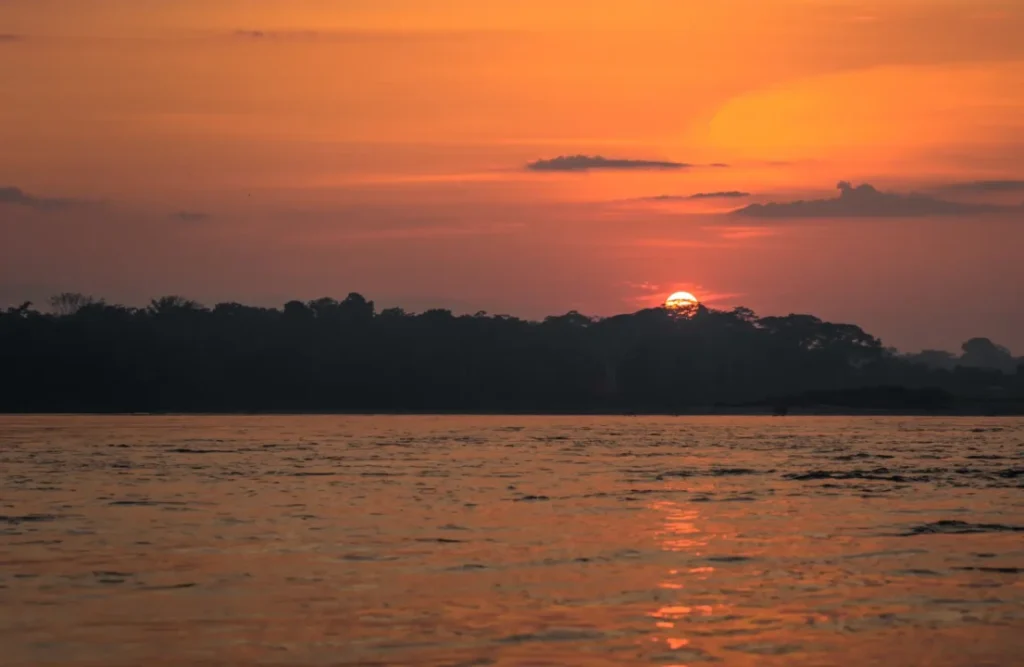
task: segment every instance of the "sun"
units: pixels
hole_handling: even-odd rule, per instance
[[[699,300],[691,293],[683,291],[672,293],[665,301],[665,306],[669,308],[691,307],[695,305],[699,304]]]
[[[679,312],[685,312],[689,313],[695,311],[699,305],[699,301],[692,293],[681,291],[674,293],[667,298],[664,305],[667,309]]]

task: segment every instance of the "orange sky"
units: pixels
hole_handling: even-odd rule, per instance
[[[988,335],[1024,353],[1024,271],[1014,247],[1024,246],[1022,210],[990,215],[742,220],[725,213],[753,202],[833,197],[836,181],[868,182],[883,190],[1016,205],[1024,201],[1024,185],[999,192],[941,188],[982,180],[1024,180],[1024,4],[1016,0],[632,0],[288,0],[3,0],[0,11],[0,301],[11,302],[71,289],[136,303],[161,293],[268,303],[361,291],[382,305],[438,306],[539,316],[575,308],[594,315],[621,312],[657,302],[674,289],[689,289],[718,306],[747,305],[762,313],[807,312],[856,323],[900,348],[953,347],[971,335]],[[567,172],[527,171],[527,161],[576,153],[691,163],[692,169]],[[644,201],[638,198],[735,190],[752,198]],[[16,187],[33,200],[2,193]]]

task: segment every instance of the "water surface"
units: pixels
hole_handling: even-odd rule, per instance
[[[1024,419],[924,418],[293,417],[0,417],[0,663],[7,665],[700,665],[1016,665],[1024,649]]]

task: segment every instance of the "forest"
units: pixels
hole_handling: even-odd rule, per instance
[[[760,317],[748,309],[716,310],[699,305],[687,310],[656,308],[601,319],[573,312],[536,321],[483,313],[460,315],[441,309],[412,314],[396,308],[377,311],[373,302],[354,292],[341,300],[290,301],[278,309],[222,302],[211,308],[178,296],[162,297],[141,308],[116,305],[78,294],[60,294],[41,311],[30,303],[0,311],[0,412],[202,413],[321,412],[670,413],[824,407],[922,412],[1024,413],[1024,361],[984,337],[965,342],[960,355],[937,351],[903,355],[853,324],[830,323],[806,314]]]

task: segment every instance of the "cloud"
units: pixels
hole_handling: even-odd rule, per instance
[[[293,41],[314,40],[328,42],[358,42],[362,43],[383,42],[390,42],[407,44],[411,42],[421,43],[486,40],[491,43],[496,39],[511,37],[516,38],[529,34],[517,29],[452,29],[348,28],[328,30],[316,29],[294,29],[274,30],[246,28],[241,28],[220,34],[221,37],[258,41]]]
[[[172,218],[185,222],[201,222],[209,219],[210,215],[206,213],[193,211],[180,211],[173,214]]]
[[[572,155],[558,157],[550,159],[540,159],[526,165],[527,169],[533,171],[574,172],[582,172],[592,170],[676,170],[689,168],[694,165],[679,162],[643,160],[615,158],[607,158],[600,156]]]
[[[773,236],[777,234],[777,230],[768,228],[761,226],[752,227],[746,226],[731,226],[722,228],[716,230],[719,234],[721,238],[729,240],[745,240]]]
[[[837,184],[841,195],[832,199],[804,200],[778,203],[754,204],[732,212],[732,215],[760,218],[836,218],[840,217],[873,218],[944,216],[998,212],[1018,209],[1013,207],[953,202],[915,193],[906,194],[883,192],[866,183],[856,187],[844,181]]]
[[[1024,192],[1024,180],[982,180],[978,181],[948,184],[937,189],[942,191],[953,193],[984,194],[1014,192]]]
[[[247,39],[314,39],[320,37],[321,33],[311,30],[266,31],[264,30],[251,30],[241,29],[234,32],[235,37]]]
[[[496,223],[494,224],[455,225],[446,225],[442,224],[417,227],[399,227],[358,231],[352,231],[331,236],[337,240],[360,241],[393,240],[408,240],[456,237],[502,235],[515,233],[521,231],[524,226],[519,223]]]
[[[23,35],[6,33],[0,33],[0,43],[21,41],[25,38]]]
[[[697,193],[690,196],[689,199],[727,198],[742,198],[751,196],[750,193],[739,191],[718,191],[720,192]]]
[[[639,198],[643,201],[682,201],[723,198],[725,199],[738,198],[743,198],[751,196],[749,192],[735,191],[722,191],[718,192],[695,193],[691,195],[662,195]]]
[[[330,30],[325,31],[308,29],[274,30],[254,29],[238,29],[230,33],[231,37],[244,40],[291,41],[316,40],[330,42],[343,41],[347,42],[388,41],[404,41],[410,39],[452,39],[472,35],[472,32],[417,31],[356,29]]]
[[[692,248],[703,249],[720,248],[727,247],[722,243],[713,241],[694,239],[683,239],[675,238],[655,237],[653,238],[639,238],[628,241],[627,245],[634,247],[664,249]]]
[[[625,285],[632,289],[650,293],[657,293],[664,292],[665,288],[657,284],[653,284],[647,281],[639,283],[626,281]]]
[[[57,198],[40,197],[28,194],[19,188],[11,186],[0,186],[0,205],[6,205],[21,206],[41,211],[57,210],[75,206],[85,203],[77,200]]]

